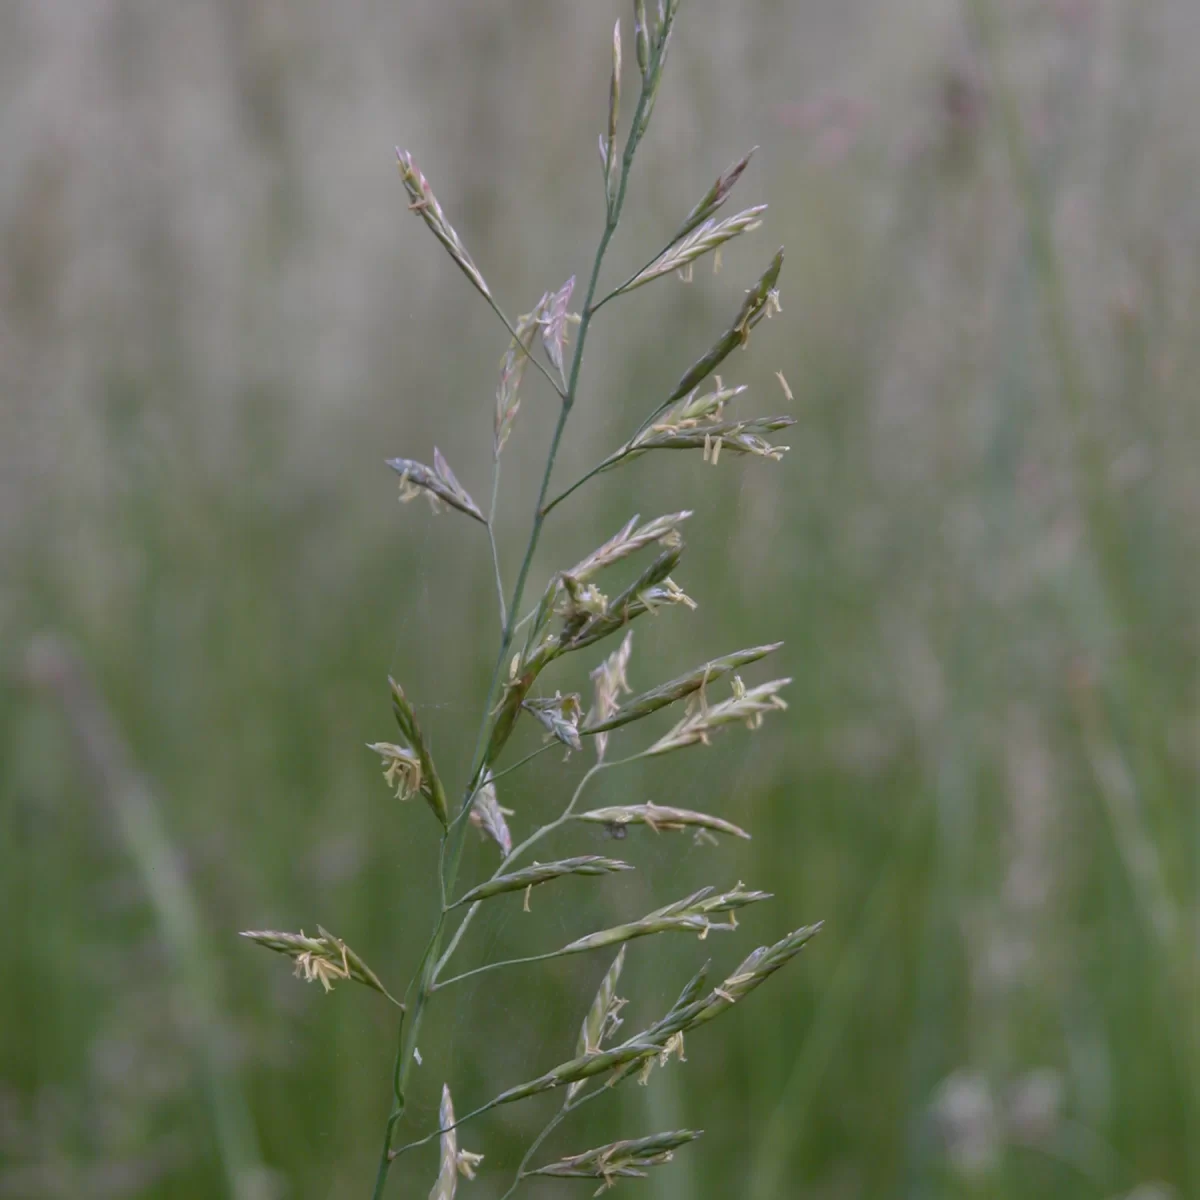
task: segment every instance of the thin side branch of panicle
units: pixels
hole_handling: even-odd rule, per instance
[[[780,648],[781,642],[744,649],[712,660],[679,677],[641,694],[615,708],[601,719],[594,721],[590,718],[579,732],[585,736],[599,734],[641,719],[663,708],[704,690],[709,683],[727,673],[756,662]]]
[[[728,420],[724,414],[725,406],[746,390],[745,386],[726,388],[719,375],[714,375],[715,389],[701,394],[698,385],[682,395],[674,394],[642,423],[630,439],[547,504],[543,512],[549,512],[590,479],[655,449],[703,449],[705,461],[716,465],[723,447],[728,446],[731,452],[758,456],[778,461],[790,447],[769,442],[768,435],[795,424],[795,419],[786,415],[758,417],[737,421]],[[786,383],[778,372],[788,395]]]
[[[613,292],[613,296],[627,293],[665,275],[684,271],[700,257],[716,251],[727,242],[742,234],[752,232],[762,225],[761,217],[768,207],[764,204],[754,206],[723,221],[711,219],[702,222],[683,235],[658,257],[632,278]]]
[[[681,831],[689,828],[734,836],[748,840],[752,836],[740,827],[722,818],[690,810],[648,802],[641,805],[611,806],[574,814],[572,819],[622,830],[631,824],[641,824],[656,832]]]
[[[604,976],[581,1027],[575,1050],[576,1058],[599,1052],[606,1037],[616,1031],[622,1023],[619,1013],[626,1002],[615,994],[624,963],[626,947],[624,943]],[[568,1100],[572,1099],[583,1086],[580,1080],[568,1086]]]
[[[669,576],[682,555],[682,539],[670,545],[629,585],[612,600],[589,585],[581,588],[568,576],[559,576],[550,590],[557,597],[562,584],[561,603],[541,605],[534,625],[542,624],[536,644],[513,660],[508,679],[494,718],[484,758],[485,764],[494,764],[509,739],[532,686],[547,665],[564,654],[582,649],[615,634],[644,613],[679,604],[695,608],[695,604]],[[552,612],[562,617],[562,628],[556,633],[545,632]]]
[[[547,304],[545,318],[542,324],[542,336],[544,348],[548,357],[561,377],[565,379],[564,362],[564,351],[567,339],[567,327],[570,315],[569,305],[575,284],[575,277],[571,276],[560,289],[551,296]]]
[[[678,526],[693,515],[689,509],[656,517],[639,527],[639,516],[635,515],[616,534],[562,575],[569,577],[578,583],[584,583],[601,570],[620,561],[652,543],[678,537]]]
[[[771,946],[757,948],[721,985],[704,993],[707,965],[692,978],[668,1013],[657,1022],[617,1046],[591,1054],[578,1056],[553,1068],[541,1076],[505,1090],[480,1109],[479,1113],[562,1086],[615,1072],[614,1083],[627,1078],[648,1060],[658,1058],[673,1038],[711,1020],[740,1001],[794,957],[820,929],[820,924],[799,928]]]
[[[565,696],[556,692],[555,697],[528,699],[522,702],[522,707],[542,725],[550,736],[564,745],[570,750],[578,751],[582,749],[579,728],[582,713],[580,696],[575,692]]]
[[[639,70],[644,78],[650,64],[650,30],[647,19],[645,0],[635,0],[634,7],[634,17],[636,57]]]
[[[402,180],[411,200],[410,208],[419,214],[436,238],[445,248],[456,264],[486,299],[491,300],[491,291],[455,229],[450,224],[424,175],[416,166],[410,153],[397,148],[396,153]]]
[[[730,194],[747,167],[757,147],[754,147],[744,156],[724,171],[685,218],[673,241],[677,242],[699,226],[708,221],[723,204]]]
[[[581,612],[592,614],[602,612],[608,603],[607,597],[596,588],[589,585],[593,577],[602,570],[657,542],[666,549],[682,549],[682,540],[678,526],[693,515],[688,509],[654,518],[639,527],[639,517],[635,516],[613,536],[570,569],[552,577],[545,590],[530,625],[522,658],[531,661],[536,646],[552,616],[562,616],[565,621],[576,619]]]
[[[603,603],[594,612],[589,604],[579,604],[565,614],[565,629],[559,643],[559,653],[584,648],[615,633],[636,617],[664,606],[681,604],[694,609],[696,605],[669,576],[682,557],[683,546],[681,538],[677,545],[668,546],[638,578],[611,601]]]
[[[619,181],[619,164],[616,152],[616,144],[620,105],[622,53],[619,19],[614,26],[612,45],[612,67],[607,128],[607,136],[601,135],[600,150],[604,179],[604,187],[607,213],[611,216],[616,198]]]
[[[713,1019],[744,998],[790,961],[822,928],[821,922],[795,930],[771,946],[758,948],[745,959],[734,972],[707,996],[680,1010],[673,1017],[668,1028],[673,1033],[675,1024],[682,1031],[693,1029]]]
[[[471,889],[449,907],[458,907],[512,891],[525,891],[535,886],[569,875],[594,876],[635,869],[629,863],[600,856],[590,855],[530,866],[509,874],[497,876]]]
[[[792,681],[788,678],[772,680],[749,689],[745,688],[739,677],[735,676],[732,697],[713,705],[695,704],[691,711],[673,728],[644,752],[646,756],[655,756],[696,744],[707,744],[712,735],[730,724],[743,723],[752,729],[758,727],[768,712],[785,710],[787,705],[778,692]]]
[[[435,448],[433,469],[415,460],[400,458],[386,460],[387,464],[401,476],[401,502],[407,502],[422,494],[429,498],[436,512],[438,500],[486,525],[487,520],[474,501],[457,479],[439,450]]]
[[[655,449],[703,450],[704,461],[716,465],[722,449],[738,454],[748,454],[778,462],[791,447],[768,441],[769,435],[794,425],[795,419],[785,414],[737,421],[714,420],[700,423],[692,427],[680,427],[661,421],[640,433],[635,440],[614,455],[605,469]]]
[[[666,399],[643,423],[642,428],[651,425],[672,405],[696,388],[718,369],[733,350],[748,343],[750,331],[763,319],[781,310],[777,285],[783,261],[784,249],[780,248],[754,286],[749,290],[736,318],[730,327],[696,363],[683,375],[673,391]]]
[[[678,1130],[615,1142],[564,1158],[527,1172],[527,1174],[568,1178],[590,1178],[603,1180],[601,1191],[613,1186],[619,1178],[646,1178],[648,1168],[669,1163],[674,1158],[674,1151],[702,1136],[702,1131]]]
[[[470,811],[469,819],[472,824],[498,845],[503,856],[507,857],[512,851],[513,844],[506,818],[514,813],[510,810],[504,809],[499,803],[496,786],[489,772],[477,792]]]
[[[513,429],[520,406],[519,392],[525,369],[531,355],[534,339],[544,323],[545,311],[550,299],[550,293],[545,293],[531,312],[519,317],[514,327],[514,335],[501,363],[500,381],[497,388],[494,428],[493,455],[498,459]]]
[[[556,954],[563,955],[587,952],[596,949],[666,932],[692,932],[703,938],[712,930],[730,930],[736,927],[736,919],[726,923],[712,921],[714,915],[727,912],[732,913],[737,909],[770,898],[769,893],[743,890],[739,887],[728,892],[712,895],[713,888],[705,888],[682,900],[663,907],[638,920],[611,927],[576,939],[560,949]]]
[[[378,977],[358,954],[341,939],[318,926],[319,936],[311,937],[305,934],[280,931],[244,931],[239,935],[266,948],[292,958],[296,963],[295,974],[309,982],[320,982],[327,993],[338,980],[351,980],[361,983],[382,995],[399,1008],[405,1007],[390,994]]]
[[[648,60],[643,72],[643,88],[644,102],[641,107],[641,116],[630,133],[630,146],[626,152],[627,157],[631,155],[631,149],[637,145],[649,124],[667,55],[674,22],[678,12],[679,0],[659,0],[657,7],[657,20],[651,19],[648,26]]]
[[[473,1180],[484,1156],[459,1148],[455,1114],[449,1086],[444,1083],[439,1112],[440,1150],[438,1175],[428,1200],[455,1200],[458,1176]]]
[[[601,723],[615,711],[621,694],[631,691],[626,676],[632,652],[632,641],[633,631],[629,629],[617,650],[605,658],[591,673],[594,686],[594,703],[588,718],[589,723]],[[595,745],[598,760],[603,759],[607,744],[607,733],[601,732],[595,735]]]

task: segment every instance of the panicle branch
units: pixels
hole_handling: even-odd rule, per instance
[[[711,735],[727,725],[742,722],[751,730],[761,725],[764,715],[770,712],[786,710],[787,705],[778,692],[792,680],[785,678],[773,680],[749,689],[745,688],[739,677],[734,676],[733,696],[712,706],[698,704],[672,729],[644,752],[647,757],[655,756],[696,744],[708,744]]]
[[[445,248],[456,264],[485,298],[491,301],[492,296],[487,284],[456,231],[446,217],[426,178],[416,166],[410,153],[397,148],[396,153],[402,180],[411,200],[410,208],[419,214],[436,238]]]
[[[675,272],[683,272],[697,259],[718,249],[727,242],[742,234],[752,232],[761,226],[761,216],[768,207],[764,204],[755,206],[723,221],[708,219],[681,236],[658,257],[610,295],[614,296],[627,293],[665,275]]]
[[[471,497],[458,481],[441,452],[435,447],[433,469],[415,460],[401,458],[387,459],[387,465],[401,475],[401,502],[407,502],[423,493],[429,500],[436,513],[439,500],[484,524],[488,521]]]
[[[590,1178],[603,1180],[597,1195],[614,1186],[619,1178],[646,1178],[648,1168],[669,1163],[674,1158],[674,1151],[702,1136],[702,1131],[679,1130],[649,1135],[641,1138],[618,1141],[577,1154],[565,1157],[555,1162],[526,1172],[526,1174],[569,1178]]]
[[[330,992],[337,980],[353,980],[375,990],[399,1008],[405,1007],[390,994],[378,977],[358,954],[340,939],[318,925],[319,937],[311,937],[303,933],[262,930],[243,931],[239,935],[272,951],[286,955],[295,961],[295,974],[309,982],[320,982],[325,992]]]

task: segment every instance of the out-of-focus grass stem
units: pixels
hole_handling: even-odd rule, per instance
[[[270,1175],[263,1164],[250,1110],[235,1070],[228,1064],[215,961],[205,936],[199,906],[187,882],[153,791],[132,761],[111,713],[79,657],[57,637],[45,634],[30,644],[23,671],[29,684],[56,702],[68,726],[72,746],[116,820],[116,826],[152,909],[174,975],[175,1004],[192,1041],[208,1101],[216,1141],[230,1196],[237,1200],[255,1200],[270,1194]]]
[[[1049,349],[1071,435],[1075,483],[1096,572],[1110,620],[1121,629],[1131,628],[1136,610],[1133,574],[1121,517],[1114,505],[1101,444],[1095,429],[1095,409],[1072,325],[1063,267],[1054,239],[1051,213],[1036,173],[1015,94],[1007,82],[1002,59],[1001,35],[990,0],[966,0],[966,8],[991,80],[1007,156],[1027,226],[1029,255],[1042,303]],[[1101,703],[1083,700],[1075,705],[1084,749],[1145,932],[1153,945],[1164,992],[1159,1000],[1176,1045],[1183,1053],[1182,1068],[1192,1131],[1198,1130],[1200,1038],[1192,1021],[1181,1025],[1181,1014],[1195,1010],[1195,974],[1181,973],[1174,964],[1193,961],[1195,952],[1179,945],[1182,923],[1169,889],[1158,848],[1142,814],[1156,774],[1150,760],[1154,754],[1145,730],[1151,717],[1150,686],[1134,656],[1124,649],[1117,652],[1116,682],[1105,689]],[[1106,713],[1111,704],[1127,715],[1135,751],[1132,759],[1122,748]],[[1189,1138],[1189,1171],[1192,1187],[1200,1186],[1200,1136]]]

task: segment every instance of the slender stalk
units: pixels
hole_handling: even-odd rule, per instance
[[[486,963],[457,975],[433,984],[432,991],[436,992],[471,977],[505,967],[531,964],[552,959],[561,955],[560,949],[540,954]]]
[[[533,1156],[544,1142],[578,1104],[568,1101],[550,1120],[529,1146],[518,1167],[512,1183],[500,1200],[508,1200],[516,1191],[520,1184],[526,1177],[526,1170]],[[593,1092],[586,1095],[588,1099],[598,1093]]]
[[[459,810],[446,835],[438,882],[444,898],[453,891],[468,822],[463,819],[483,777],[491,717],[514,635],[524,591],[546,517],[544,509],[555,463],[567,422],[576,399],[586,341],[594,312],[593,303],[604,258],[619,222],[638,136],[650,95],[643,82],[625,149],[617,192],[606,213],[605,224],[594,259],[585,296],[572,363],[564,391],[535,357],[532,361],[552,383],[562,400],[534,510],[529,538],[508,605],[504,627],[483,710],[471,770]],[[425,1009],[434,989],[446,913],[444,902],[411,990],[412,996],[406,1028],[402,1027],[394,1084],[396,1104],[388,1118],[372,1200],[382,1200],[393,1152],[391,1148],[394,1129],[404,1113],[407,1082]],[[516,339],[516,331],[490,296],[487,301]]]
[[[590,470],[546,504],[541,514],[545,516],[577,490],[608,467],[615,465],[612,461],[606,460]]]
[[[541,361],[530,352],[526,357],[540,373],[544,376],[561,400],[566,397],[562,385]],[[521,339],[513,324],[490,295],[485,295],[485,298],[492,309],[506,327],[514,342],[520,343]]]
[[[563,744],[552,739],[541,746],[505,768],[490,775],[490,780],[494,781],[511,773],[548,751]]]
[[[512,1184],[502,1196],[500,1200],[509,1200],[523,1180],[528,1177],[526,1170],[533,1156],[549,1136],[570,1114],[583,1105],[607,1093],[608,1088],[598,1087],[565,1101],[561,1109],[547,1124],[530,1145],[520,1163]]]
[[[641,267],[630,275],[627,279],[596,302],[592,308],[593,315],[599,311],[603,306],[623,292],[632,282],[647,270],[673,247],[681,239],[677,236],[667,243]]]

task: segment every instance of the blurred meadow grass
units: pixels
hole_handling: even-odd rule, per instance
[[[534,579],[583,555],[625,521],[632,487],[644,516],[687,502],[706,531],[680,575],[700,610],[643,623],[637,634],[670,673],[742,640],[783,638],[791,708],[774,726],[599,785],[596,803],[705,798],[757,837],[721,851],[731,873],[779,896],[745,920],[756,943],[821,917],[826,930],[790,972],[689,1047],[688,1077],[666,1070],[589,1121],[587,1145],[632,1126],[704,1126],[705,1140],[640,1188],[654,1197],[1101,1197],[1200,1196],[1197,733],[1200,164],[1200,24],[1193,0],[1006,0],[723,4],[688,0],[612,261],[638,265],[727,162],[760,143],[746,188],[768,199],[771,243],[787,246],[782,317],[762,326],[736,380],[799,417],[782,465],[644,459],[555,510]],[[491,665],[494,585],[469,524],[398,506],[385,456],[428,457],[434,434],[468,487],[487,476],[489,411],[506,336],[408,216],[390,148],[411,146],[493,286],[517,312],[578,268],[603,219],[592,129],[607,90],[607,34],[624,5],[149,3],[18,0],[0,10],[0,737],[0,904],[10,930],[0,1010],[0,1197],[224,1195],[217,1136],[192,1050],[197,1019],[106,790],[52,699],[22,683],[27,646],[40,630],[67,636],[91,671],[175,847],[213,965],[218,1066],[244,1090],[260,1155],[296,1197],[362,1195],[387,1097],[390,1016],[347,988],[327,998],[236,938],[239,928],[322,923],[347,938],[390,983],[406,979],[430,920],[430,853],[363,746],[390,731],[386,674],[402,675],[443,762],[462,761]],[[593,466],[721,328],[763,249],[734,245],[716,279],[642,289],[599,320],[560,479]],[[450,1057],[480,1100],[569,1049],[595,981],[554,962],[528,982],[503,971],[463,986],[422,1034],[424,1056]],[[469,935],[491,957],[581,930],[576,894],[497,904]],[[620,849],[641,869],[605,890],[617,908],[708,881],[711,850],[676,854],[632,837]],[[509,457],[501,542],[526,523],[551,397],[531,374]],[[628,958],[632,993],[668,1001],[694,967],[696,947],[683,941]],[[504,801],[532,819],[576,772],[549,753],[513,779]],[[544,1118],[530,1104],[481,1125],[489,1167],[512,1164]],[[433,1124],[440,1080],[418,1078],[417,1115]],[[603,830],[555,849],[606,854]]]

